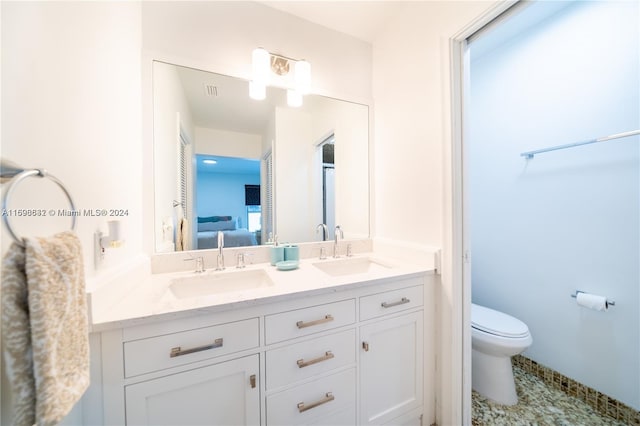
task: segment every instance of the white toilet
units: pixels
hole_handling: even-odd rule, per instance
[[[482,395],[498,403],[506,405],[514,405],[519,401],[516,393],[511,361],[511,357],[521,353],[532,344],[532,338],[525,323],[507,314],[472,303],[471,317],[472,329],[472,388]]]

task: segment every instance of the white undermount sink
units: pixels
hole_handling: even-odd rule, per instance
[[[355,274],[361,274],[387,270],[391,268],[391,266],[374,259],[367,257],[363,257],[359,258],[346,258],[324,261],[313,263],[314,266],[330,276],[341,276]]]
[[[169,288],[176,298],[190,298],[234,291],[250,290],[273,285],[273,282],[264,270],[257,269],[255,270],[242,270],[230,272],[217,272],[213,271],[201,273],[196,273],[186,276],[172,279]]]

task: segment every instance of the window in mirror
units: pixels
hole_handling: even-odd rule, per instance
[[[257,205],[258,206],[247,206],[247,218],[248,228],[250,232],[258,233],[261,229],[261,221],[262,215],[261,210],[261,206]],[[260,240],[257,237],[256,240]]]

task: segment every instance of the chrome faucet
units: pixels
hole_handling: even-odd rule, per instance
[[[217,266],[215,270],[217,271],[221,271],[225,269],[224,260],[223,247],[224,249],[224,235],[222,231],[218,231],[217,242],[219,252],[217,256]]]
[[[326,225],[327,224],[321,223],[317,225],[316,230],[316,235],[321,228],[323,232],[322,235],[322,241],[326,241],[328,237],[328,229]]]
[[[184,261],[189,261],[194,260],[195,262],[195,272],[198,273],[202,273],[205,271],[204,266],[204,262],[203,257],[199,256],[201,257],[191,257],[187,259],[184,259]]]
[[[338,242],[339,238],[340,238],[344,239],[344,235],[342,230],[340,226],[338,224],[335,228],[334,237],[334,244],[333,255],[334,259],[339,257],[338,248]]]

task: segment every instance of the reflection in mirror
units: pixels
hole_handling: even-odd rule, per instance
[[[327,223],[330,239],[338,223],[348,238],[365,238],[369,236],[368,145],[368,106],[314,95],[305,96],[302,108],[287,107],[285,89],[268,87],[266,101],[249,99],[247,81],[235,78],[155,61],[153,65],[153,112],[155,191],[155,235],[157,252],[217,248],[217,233],[224,232],[226,248],[271,243],[277,234],[280,242],[308,242],[325,238],[321,233],[316,235],[316,225]]]
[[[196,188],[195,192],[196,234],[197,249],[217,248],[217,233],[222,230],[224,234],[225,247],[232,247],[257,245],[261,238],[260,167],[260,159],[246,159],[227,157],[196,154]]]

